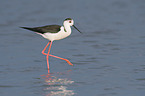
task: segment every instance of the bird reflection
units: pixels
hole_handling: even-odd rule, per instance
[[[44,96],[73,96],[75,94],[73,90],[68,90],[68,87],[75,82],[71,80],[72,79],[64,78],[64,76],[63,78],[64,74],[66,78],[66,74],[67,73],[69,72],[67,72],[65,73],[61,73],[53,74],[41,75],[44,80],[45,80],[45,88],[43,89],[46,93],[45,92],[46,95]]]

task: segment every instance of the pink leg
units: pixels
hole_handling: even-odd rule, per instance
[[[45,55],[46,55],[47,62],[48,72],[49,73],[50,73],[49,70],[49,59],[48,61],[49,57],[50,56],[60,59],[65,60],[69,65],[73,66],[73,64],[67,59],[66,59],[56,56],[50,54],[49,55],[52,44],[52,41],[49,41],[48,43],[42,51],[42,54]],[[44,52],[48,46],[49,46],[49,48],[48,53],[44,53]],[[49,45],[50,44],[50,47]]]
[[[47,53],[44,53],[44,52],[50,43],[51,41],[48,42],[48,43],[42,51],[43,56],[44,55],[47,55]]]
[[[59,59],[65,60],[69,65],[73,66],[73,64],[67,59],[66,59],[56,56],[50,54],[48,55]]]
[[[42,51],[43,56],[44,55],[48,55],[46,57],[47,61],[48,73],[50,73],[49,70],[49,60],[48,60],[51,47],[52,43],[50,40],[48,43]],[[48,46],[49,46],[49,48],[48,53],[44,53],[44,52]],[[50,44],[50,47],[49,45]]]
[[[50,41],[50,44],[48,52],[46,56],[47,61],[48,73],[50,73],[49,70],[49,62],[48,58],[49,60],[49,55],[52,43],[52,41]]]

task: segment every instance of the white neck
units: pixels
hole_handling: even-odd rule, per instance
[[[65,23],[64,24],[64,31],[69,32],[71,32],[71,28],[70,25],[69,25]]]

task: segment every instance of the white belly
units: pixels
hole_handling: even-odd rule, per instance
[[[63,39],[67,37],[72,33],[70,32],[65,32],[61,31],[57,33],[47,33],[41,34],[43,37],[51,41]]]

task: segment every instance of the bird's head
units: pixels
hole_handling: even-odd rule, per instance
[[[81,33],[75,25],[74,27],[74,20],[70,18],[66,18],[64,21],[63,25],[66,26],[64,25],[72,26]]]
[[[73,19],[69,18],[66,18],[64,21],[64,25],[66,25],[73,26],[74,24],[74,23]]]

